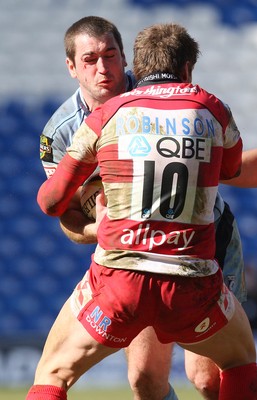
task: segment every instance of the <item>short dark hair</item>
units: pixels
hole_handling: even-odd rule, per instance
[[[113,35],[115,39],[122,54],[123,54],[123,44],[122,40],[121,35],[116,26],[111,22],[101,17],[95,16],[87,16],[77,21],[70,26],[66,32],[64,37],[64,41],[66,56],[74,62],[75,60],[76,47],[75,44],[75,39],[78,35],[83,34],[87,34],[93,37],[100,37],[104,35],[109,33]]]
[[[133,62],[134,66],[134,74],[137,80],[149,74],[157,72],[164,72],[171,73],[179,77],[183,67],[187,61],[190,62],[192,70],[200,53],[198,43],[190,36],[185,28],[177,24],[166,23],[164,24],[156,24],[142,30],[136,37],[134,47],[134,58]]]

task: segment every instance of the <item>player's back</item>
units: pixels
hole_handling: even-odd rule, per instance
[[[186,84],[165,84],[141,87],[110,101],[103,106],[101,118],[88,118],[86,122],[99,137],[97,145],[98,149],[98,159],[108,205],[108,216],[103,222],[99,231],[99,244],[102,249],[123,252],[138,252],[139,256],[170,261],[170,257],[182,256],[200,258],[208,260],[214,257],[215,248],[213,210],[220,176],[236,174],[239,163],[239,151],[230,151],[240,140],[238,130],[230,120],[231,116],[223,103],[197,86]],[[227,149],[232,156],[223,159],[223,154]]]

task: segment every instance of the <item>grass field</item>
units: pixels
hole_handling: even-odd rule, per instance
[[[132,396],[130,390],[125,388],[126,389],[115,389],[83,390],[85,391],[71,390],[69,393],[69,400],[128,400],[132,400]],[[26,389],[8,389],[0,388],[0,400],[24,400],[26,395],[27,391]],[[185,389],[177,388],[176,392],[180,400],[201,400],[200,396],[192,389],[186,388]]]

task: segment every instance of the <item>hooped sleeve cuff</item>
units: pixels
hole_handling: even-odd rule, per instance
[[[42,211],[46,214],[52,216],[61,216],[66,210],[72,198],[79,186],[81,186],[87,177],[89,177],[96,167],[98,163],[89,164],[79,161],[73,158],[67,153],[60,162],[53,176],[44,182],[39,189],[37,196],[37,201]]]

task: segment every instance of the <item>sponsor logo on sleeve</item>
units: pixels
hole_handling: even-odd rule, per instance
[[[53,162],[53,151],[51,145],[53,141],[54,140],[42,134],[40,137],[40,159],[47,162]]]

